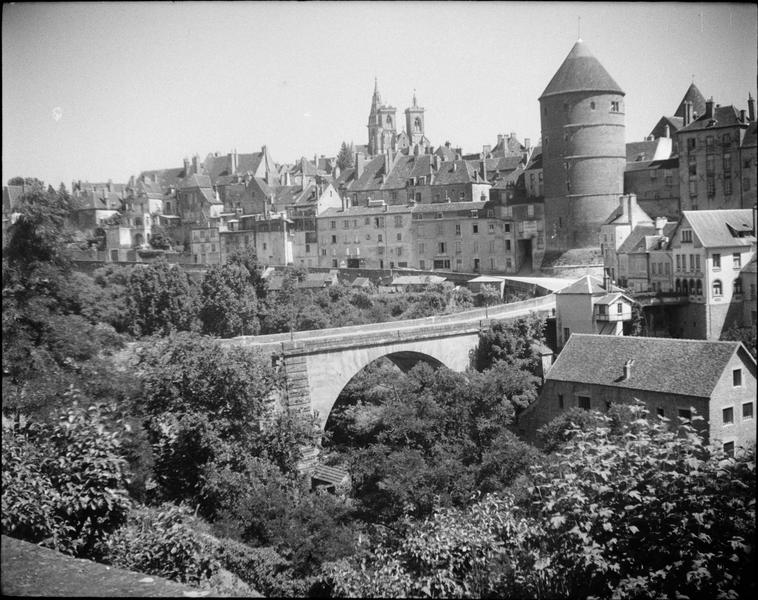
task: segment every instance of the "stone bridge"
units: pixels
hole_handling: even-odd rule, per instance
[[[454,371],[463,371],[470,363],[471,351],[478,345],[478,332],[496,320],[509,320],[535,313],[544,316],[552,316],[555,308],[555,296],[551,294],[538,298],[453,314],[411,320],[264,336],[243,336],[220,341],[225,345],[233,345],[259,349],[262,353],[278,356],[286,377],[287,405],[290,411],[299,414],[317,413],[323,430],[334,403],[343,389],[351,379],[367,365],[378,358],[386,357],[406,372],[421,360],[436,366],[443,365]]]

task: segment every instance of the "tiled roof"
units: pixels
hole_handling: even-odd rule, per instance
[[[334,467],[318,464],[314,469],[311,477],[314,479],[325,482],[332,485],[338,485],[346,481],[349,476],[348,471]]]
[[[604,295],[610,292],[620,292],[624,290],[608,283],[609,288],[603,287],[603,281],[590,275],[587,275],[580,278],[572,284],[555,292],[557,294],[600,294]]]
[[[574,333],[570,337],[547,376],[547,380],[566,381],[701,397],[709,397],[732,356],[741,349],[745,361],[754,361],[739,342],[729,342],[582,334]],[[630,379],[623,380],[624,363],[633,359]]]
[[[687,126],[679,130],[679,132],[689,132],[722,127],[728,127],[743,124],[739,119],[739,111],[733,105],[713,107],[713,116],[709,119],[704,114]]]
[[[598,60],[594,57],[587,47],[582,41],[577,41],[540,97],[540,99],[548,96],[570,92],[589,91],[600,91],[624,94],[624,92],[608,73]]]
[[[698,88],[693,82],[689,87],[679,104],[673,116],[683,119],[685,115],[685,110],[684,103],[690,100],[693,104],[693,111],[699,115],[704,115],[706,100]]]
[[[704,247],[709,248],[737,246],[749,246],[756,241],[755,232],[744,237],[736,237],[733,232],[743,232],[752,230],[752,209],[733,209],[731,210],[710,210],[682,211],[683,220],[680,224],[687,221]]]

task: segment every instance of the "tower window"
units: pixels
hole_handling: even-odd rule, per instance
[[[596,104],[593,100],[591,103],[590,101],[590,106],[591,110],[595,110],[596,108]]]
[[[610,107],[611,112],[620,112],[620,105],[619,101],[611,101],[611,109]]]

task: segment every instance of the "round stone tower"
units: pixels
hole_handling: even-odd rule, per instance
[[[600,226],[618,205],[618,198],[623,192],[623,177],[626,161],[624,111],[624,92],[580,39],[573,47],[539,99],[541,118],[546,238],[548,250],[566,250],[574,248],[598,247]]]

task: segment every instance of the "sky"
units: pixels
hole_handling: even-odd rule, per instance
[[[456,2],[281,2],[73,3],[2,4],[2,183],[15,176],[36,177],[55,186],[75,180],[124,182],[141,171],[181,166],[184,156],[257,152],[265,144],[275,162],[292,163],[302,156],[335,155],[343,141],[366,144],[368,115],[376,76],[383,101],[396,107],[399,123],[415,92],[425,111],[425,132],[434,147],[449,142],[469,154],[496,143],[498,134],[516,133],[519,139],[540,139],[539,97],[579,37],[626,93],[626,142],[643,140],[663,114],[672,115],[693,79],[703,95],[719,104],[747,108],[748,92],[757,97],[758,9],[755,4],[704,3]]]

